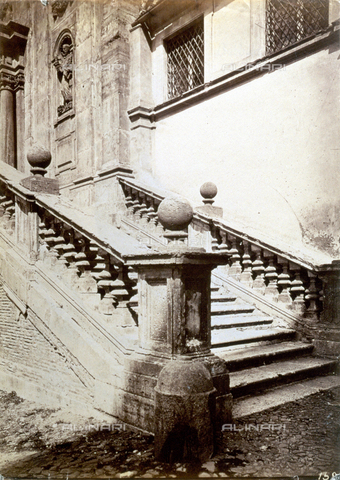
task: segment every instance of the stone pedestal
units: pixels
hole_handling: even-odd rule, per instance
[[[59,189],[58,180],[44,177],[47,171],[46,168],[51,164],[51,153],[45,148],[35,143],[29,150],[27,154],[27,160],[31,167],[31,172],[33,175],[22,180],[21,183],[24,187],[34,192],[53,194],[59,194]]]
[[[318,277],[323,280],[323,310],[318,320],[306,320],[308,323],[308,329],[314,340],[313,340],[316,350],[319,354],[334,357],[338,357],[340,352],[340,260],[335,260],[329,265],[324,265],[318,273]]]
[[[150,252],[150,254],[127,257],[126,262],[138,271],[139,287],[139,315],[138,319],[139,331],[139,360],[144,356],[145,361],[163,362],[167,373],[167,366],[186,356],[187,362],[196,362],[209,373],[214,392],[204,392],[204,396],[194,400],[190,397],[184,397],[171,392],[164,397],[164,391],[157,390],[155,424],[157,452],[161,458],[177,454],[172,452],[173,436],[183,429],[190,438],[199,443],[189,455],[196,455],[200,458],[208,458],[218,439],[221,425],[231,421],[232,398],[229,388],[229,377],[225,362],[211,353],[210,290],[211,270],[224,261],[222,255],[189,250],[186,246],[181,249],[178,245],[163,252]],[[213,422],[214,428],[213,442],[203,446],[201,432],[192,430],[198,421],[197,412],[206,417],[208,410],[216,412],[209,422]],[[174,412],[179,404],[185,409],[172,421],[164,409],[169,400]],[[185,405],[197,403],[197,411],[191,410],[189,415]],[[182,420],[188,414],[187,423],[183,424]],[[165,418],[159,418],[160,412],[164,412]]]
[[[53,195],[59,194],[59,187],[58,180],[56,179],[45,178],[41,176],[36,175],[36,176],[27,177],[20,182],[26,188],[34,192],[42,193],[55,194]]]
[[[156,387],[155,416],[155,455],[159,460],[167,462],[196,461],[204,462],[212,456],[214,448],[215,402],[216,390],[213,385],[210,373],[202,363],[178,357],[175,361],[170,362],[161,370]]]
[[[220,255],[211,253],[186,251],[180,251],[176,249],[172,252],[152,252],[142,255],[127,257],[127,264],[133,266],[139,273],[139,345],[141,349],[154,353],[160,353],[170,358],[175,355],[191,354],[200,355],[209,354],[211,333],[210,326],[210,284],[211,270],[223,261]]]
[[[204,461],[211,455],[217,442],[222,423],[227,423],[231,421],[232,398],[229,387],[229,377],[225,361],[213,355],[210,350],[211,344],[210,294],[211,272],[216,266],[227,262],[227,256],[216,253],[206,253],[203,248],[193,248],[186,245],[188,235],[186,230],[193,217],[193,211],[189,202],[178,197],[169,197],[162,201],[158,209],[158,219],[167,232],[163,235],[169,240],[168,246],[160,247],[157,251],[124,257],[126,265],[133,267],[138,273],[138,319],[139,349],[133,356],[135,364],[129,369],[135,373],[150,371],[150,365],[157,370],[151,376],[158,379],[154,393],[144,387],[143,393],[153,399],[156,392],[154,408],[155,414],[154,423],[156,456],[166,461],[189,460],[197,459]]]

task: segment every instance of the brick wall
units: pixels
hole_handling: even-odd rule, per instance
[[[31,398],[39,400],[39,394],[46,402],[46,396],[53,396],[57,404],[59,400],[64,399],[63,403],[76,402],[92,405],[93,379],[77,360],[32,311],[28,311],[27,315],[22,314],[7,296],[2,286],[0,286],[0,374],[5,383],[2,388],[15,390],[24,388],[26,392],[17,392]]]

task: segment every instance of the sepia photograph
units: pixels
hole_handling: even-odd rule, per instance
[[[0,480],[210,478],[304,480],[340,480],[340,5],[340,0],[0,0]]]

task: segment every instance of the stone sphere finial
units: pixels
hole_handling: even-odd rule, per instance
[[[215,184],[211,182],[207,182],[202,185],[200,189],[200,193],[203,198],[203,203],[212,205],[214,202],[214,198],[217,194],[218,190]]]
[[[158,210],[158,219],[161,224],[167,231],[164,236],[169,239],[169,242],[183,240],[187,237],[187,233],[184,231],[190,223],[193,217],[193,208],[187,200],[179,197],[166,197],[160,204]]]
[[[47,172],[46,168],[50,165],[52,156],[50,151],[44,147],[38,144],[35,144],[29,148],[27,155],[27,160],[31,167],[31,173],[34,175],[38,175],[43,177]]]
[[[159,221],[163,226],[167,230],[175,231],[184,230],[188,226],[191,221],[193,217],[193,209],[189,202],[182,198],[170,197],[166,197],[160,204],[158,210],[158,217]]]

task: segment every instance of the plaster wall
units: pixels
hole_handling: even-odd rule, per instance
[[[155,132],[152,174],[165,188],[184,195],[197,205],[201,203],[199,188],[206,181],[215,182],[219,190],[216,203],[224,208],[224,218],[237,221],[270,237],[297,246],[309,245],[336,257],[340,252],[339,179],[339,101],[338,80],[339,46],[334,44],[271,73],[265,72],[254,79],[165,118],[158,122]]]

